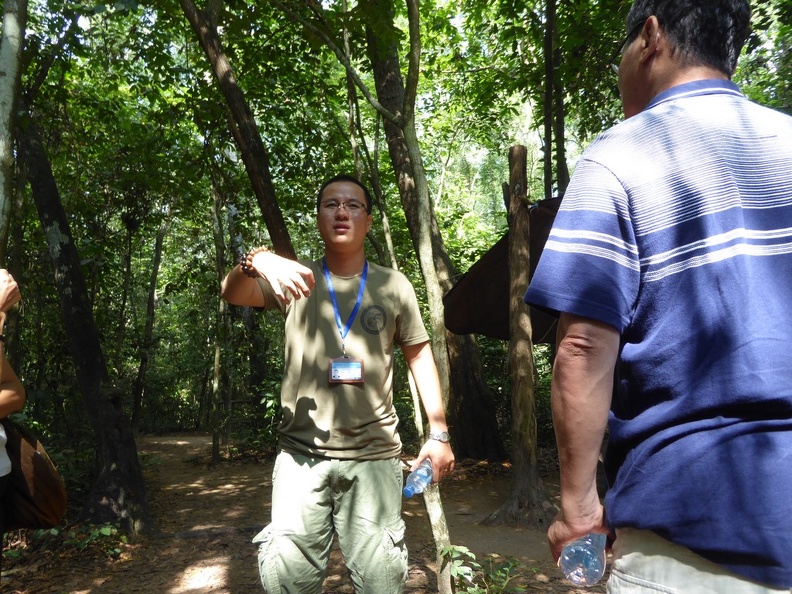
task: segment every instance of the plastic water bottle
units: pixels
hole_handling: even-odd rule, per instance
[[[567,580],[579,586],[589,586],[598,582],[604,574],[606,565],[606,545],[607,535],[600,533],[591,533],[586,536],[567,544],[563,549],[560,558],[560,567]]]
[[[407,477],[403,491],[404,496],[409,498],[416,494],[423,493],[432,481],[433,473],[431,461],[428,457],[413,471]]]

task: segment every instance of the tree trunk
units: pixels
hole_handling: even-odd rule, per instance
[[[406,216],[425,282],[430,314],[430,324],[432,329],[433,351],[439,374],[444,403],[448,404],[449,390],[449,372],[444,327],[442,321],[442,292],[433,263],[433,252],[430,233],[433,216],[412,117],[412,108],[406,106],[410,99],[405,100],[405,90],[400,73],[398,55],[395,44],[389,43],[383,48],[376,31],[381,27],[392,28],[394,11],[390,0],[377,0],[376,22],[367,25],[368,52],[375,72],[375,82],[380,103],[394,115],[403,116],[406,110],[408,116],[401,127],[390,120],[386,121],[386,135]],[[442,551],[451,545],[438,488],[435,484],[424,493],[424,502],[434,537],[438,566],[438,589],[441,594],[450,594],[452,590],[449,566],[443,563]],[[420,407],[416,407],[415,418],[419,436],[423,434]],[[417,19],[417,7],[411,14],[411,20]],[[411,28],[418,23],[411,23]]]
[[[14,172],[15,161],[14,156],[14,137],[16,114],[20,89],[20,68],[27,15],[27,0],[5,0],[3,12],[2,35],[0,42],[0,78],[3,82],[0,86],[0,257],[4,262],[8,239],[10,214],[15,195]]]
[[[456,457],[495,460],[505,459],[506,453],[499,435],[492,395],[482,378],[477,345],[473,337],[468,335],[455,335],[446,331],[442,322],[442,298],[438,302],[430,301],[432,331],[435,341],[445,341],[445,352],[439,361],[441,378],[449,386],[447,412]],[[419,157],[420,153],[412,124],[403,128],[386,118],[384,123],[387,143],[399,188],[401,200],[410,234],[417,253],[425,253],[426,232],[431,239],[431,261],[419,260],[429,296],[441,295],[451,288],[456,273],[446,252],[433,211],[422,169],[416,174],[414,152]],[[389,0],[377,0],[369,13],[376,14],[383,22],[367,26],[368,52],[373,69],[378,100],[381,105],[392,113],[402,116],[405,93],[395,41],[386,45],[377,31],[388,27],[387,18],[394,13]],[[447,368],[441,365],[447,357]]]
[[[150,277],[144,333],[141,341],[140,358],[138,373],[134,382],[132,398],[133,406],[132,419],[131,423],[133,431],[137,432],[139,425],[147,368],[153,344],[153,330],[155,317],[156,295],[159,268],[161,263],[163,242],[169,225],[167,221],[163,220],[157,233]]]
[[[135,441],[127,418],[124,412],[122,394],[110,384],[106,364],[80,264],[80,260],[60,198],[51,167],[34,122],[30,120],[24,133],[19,133],[20,155],[27,169],[33,197],[47,241],[54,270],[54,277],[61,304],[65,328],[78,382],[97,441],[100,466],[99,475],[88,496],[80,515],[81,519],[100,524],[119,522],[126,530],[141,531],[150,529],[150,518]]]
[[[295,258],[295,253],[279,206],[276,199],[269,169],[269,160],[252,112],[235,78],[229,61],[222,48],[216,28],[206,13],[198,9],[192,0],[180,0],[182,8],[209,60],[232,117],[230,128],[239,149],[260,208],[274,248],[279,255],[290,258]]]
[[[120,345],[124,344],[127,328],[127,307],[131,290],[133,273],[132,268],[133,237],[135,232],[129,222],[125,221],[125,227],[124,248],[120,255],[123,273],[123,281],[121,289],[120,302],[120,306],[118,310],[117,322],[115,334],[110,340],[115,344]],[[124,354],[122,349],[115,349],[110,355],[110,369],[119,369],[123,366],[122,362]],[[133,399],[133,406],[132,425],[134,428],[134,396]]]
[[[510,322],[509,364],[511,380],[512,416],[512,435],[513,439],[512,456],[513,472],[510,497],[499,509],[486,520],[485,524],[517,523],[543,527],[547,527],[552,517],[551,506],[545,494],[538,469],[534,379],[535,371],[531,333],[530,308],[523,302],[523,296],[529,281],[530,258],[529,241],[530,235],[529,216],[526,197],[527,180],[526,167],[526,147],[514,146],[509,151],[510,179],[506,198],[509,216]]]
[[[556,74],[553,85],[554,107],[553,119],[554,123],[555,153],[555,160],[557,183],[557,195],[563,197],[570,180],[570,175],[566,157],[565,138],[565,111],[563,85],[561,81],[562,77],[560,73],[561,65],[561,52],[560,48],[554,48],[553,55],[554,71]]]
[[[545,68],[545,84],[543,105],[544,143],[543,152],[544,194],[545,200],[553,197],[553,170],[552,166],[553,160],[553,92],[555,81],[553,55],[553,44],[556,15],[556,0],[547,0],[545,19],[545,26],[543,44],[543,53]]]
[[[215,334],[212,401],[212,409],[214,413],[212,423],[213,442],[212,453],[212,464],[220,463],[220,454],[219,447],[220,443],[227,444],[228,439],[231,392],[224,364],[223,351],[229,352],[226,344],[228,335],[227,326],[228,321],[227,316],[228,307],[225,301],[218,298],[218,307],[215,323],[216,330]],[[215,249],[217,292],[218,296],[225,272],[225,257],[226,249],[222,219],[223,201],[218,187],[213,182],[213,189],[212,226]]]

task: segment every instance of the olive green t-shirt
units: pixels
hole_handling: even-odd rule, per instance
[[[287,452],[327,458],[368,460],[392,458],[401,452],[401,443],[397,430],[398,420],[393,403],[393,379],[394,345],[414,345],[429,341],[413,287],[404,275],[391,269],[369,263],[367,279],[360,307],[345,339],[346,356],[363,361],[364,380],[362,384],[331,384],[328,377],[328,367],[331,359],[342,356],[342,340],[320,260],[302,263],[313,270],[316,283],[310,297],[291,301],[285,308],[277,303],[268,281],[260,280],[269,307],[280,307],[285,313],[285,365],[281,390],[282,420],[279,427],[279,446]],[[330,276],[337,299],[342,326],[346,324],[356,302],[362,275],[350,277]]]

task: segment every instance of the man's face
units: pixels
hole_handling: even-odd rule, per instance
[[[366,212],[366,199],[363,189],[355,183],[344,181],[338,181],[330,184],[325,188],[320,201],[317,217],[318,229],[323,240],[328,248],[349,248],[353,250],[362,249],[365,238],[371,226],[372,216]]]

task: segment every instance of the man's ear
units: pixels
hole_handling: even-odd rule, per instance
[[[665,37],[662,29],[656,16],[652,15],[646,21],[639,35],[641,46],[641,52],[639,57],[641,64],[650,58],[662,47],[665,42]]]

